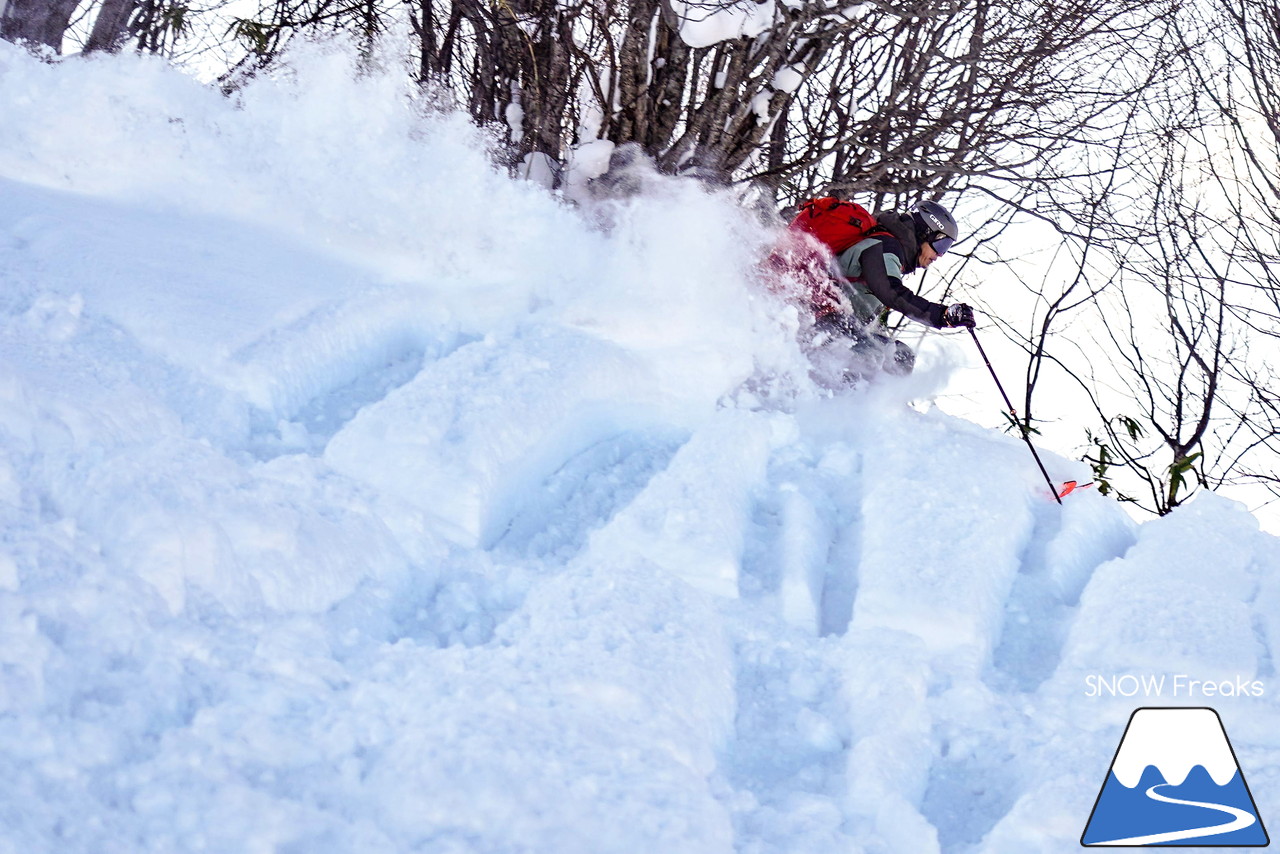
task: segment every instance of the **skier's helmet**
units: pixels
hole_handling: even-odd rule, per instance
[[[917,235],[921,242],[928,242],[939,255],[945,254],[958,237],[958,227],[956,221],[948,210],[938,203],[926,200],[919,203],[911,209],[911,215],[914,222]]]

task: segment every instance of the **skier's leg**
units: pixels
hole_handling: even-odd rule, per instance
[[[892,340],[892,357],[885,365],[886,372],[894,375],[903,376],[911,374],[914,368],[915,354],[913,350],[901,341]]]

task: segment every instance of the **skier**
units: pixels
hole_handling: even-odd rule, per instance
[[[974,327],[973,309],[963,302],[945,305],[929,301],[904,286],[902,278],[918,269],[926,269],[949,249],[958,237],[958,226],[949,211],[937,202],[923,201],[906,213],[888,212],[866,217],[870,228],[856,242],[836,255],[821,283],[809,283],[814,315],[813,351],[817,363],[846,363],[842,370],[836,364],[819,365],[843,371],[844,379],[857,379],[867,369],[901,375],[911,373],[916,355],[908,346],[893,339],[883,320],[891,309],[915,321],[934,328]],[[830,199],[828,208],[810,210],[808,217],[825,216],[839,205],[865,213],[859,206]],[[811,277],[815,268],[812,263],[801,263]],[[861,369],[848,365],[850,352]],[[806,214],[800,214],[793,226],[802,222]]]

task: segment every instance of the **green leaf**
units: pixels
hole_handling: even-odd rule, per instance
[[[269,38],[266,25],[254,20],[243,18],[238,18],[233,21],[227,31],[235,37],[245,41],[253,52],[259,54],[266,54],[269,50]]]
[[[1116,416],[1113,420],[1120,423],[1127,433],[1129,437],[1130,441],[1135,441],[1144,434],[1144,432],[1139,422],[1130,416],[1121,416]]]
[[[1005,432],[1016,430],[1025,437],[1029,435],[1039,435],[1042,433],[1036,427],[1025,424],[1020,420],[1015,417],[1014,413],[1007,411],[1002,411],[1002,415],[1006,421]]]
[[[184,33],[186,22],[186,18],[189,8],[182,5],[175,5],[166,10],[165,16],[171,29],[177,34]]]
[[[1169,470],[1171,481],[1176,491],[1186,484],[1186,474],[1190,472],[1194,474],[1194,465],[1197,459],[1201,457],[1203,452],[1197,452],[1176,461],[1169,466]]]

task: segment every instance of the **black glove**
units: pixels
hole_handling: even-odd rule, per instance
[[[976,324],[973,311],[969,305],[962,303],[949,305],[945,310],[943,316],[943,326],[949,328],[962,327],[973,328]]]

